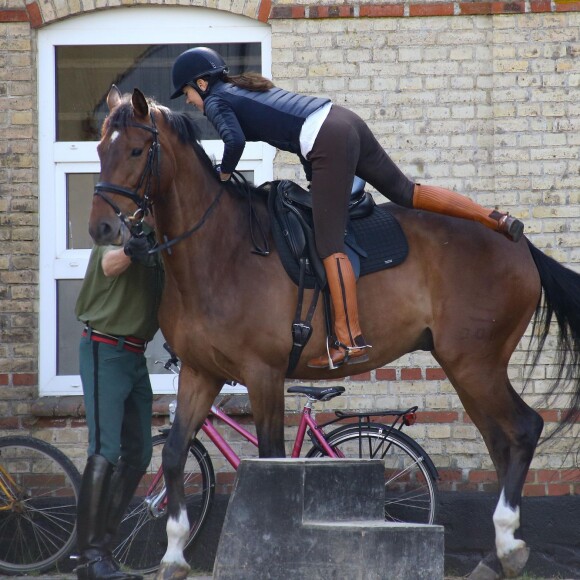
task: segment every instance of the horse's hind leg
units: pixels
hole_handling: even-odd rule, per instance
[[[527,473],[539,438],[543,427],[543,420],[537,413],[524,403],[522,399],[517,395],[508,380],[507,393],[513,402],[512,415],[498,438],[494,424],[486,439],[493,460],[498,472],[501,493],[493,517],[495,531],[496,553],[506,577],[510,578],[518,576],[523,569],[529,556],[529,550],[523,540],[515,538],[515,532],[520,526],[520,511],[522,491]]]
[[[167,490],[168,511],[167,530],[167,549],[155,580],[180,580],[186,578],[190,568],[184,557],[183,552],[189,533],[189,526],[183,485],[184,470],[191,439],[201,427],[221,387],[221,383],[201,376],[189,367],[183,365],[180,372],[178,400],[176,417],[167,440],[164,446],[162,456],[163,473]]]
[[[502,572],[508,578],[518,576],[524,567],[529,555],[529,551],[524,541],[515,537],[515,532],[520,526],[520,509],[523,486],[543,425],[543,419],[519,397],[510,384],[506,370],[495,375],[502,375],[494,380],[493,375],[481,368],[475,380],[473,371],[469,373],[469,380],[448,374],[457,390],[466,410],[482,434],[498,476],[500,495],[493,517],[495,532],[496,553],[485,558],[470,575],[471,580],[485,580],[501,577]]]

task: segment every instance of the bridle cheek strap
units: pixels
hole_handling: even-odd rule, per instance
[[[107,182],[98,182],[95,186],[94,194],[102,198],[113,210],[117,216],[132,233],[135,226],[133,219],[141,212],[141,220],[146,214],[150,205],[150,197],[152,186],[152,179],[157,178],[157,188],[159,188],[159,180],[160,174],[159,169],[160,147],[158,139],[158,131],[155,125],[154,115],[151,115],[152,126],[139,123],[131,123],[130,126],[136,127],[151,132],[154,137],[148,152],[147,162],[138,184],[134,190],[122,186]],[[138,207],[130,220],[106,193],[110,193],[120,195],[129,199]],[[144,192],[142,196],[138,193],[144,186]]]

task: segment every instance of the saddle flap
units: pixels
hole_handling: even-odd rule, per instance
[[[287,210],[282,210],[279,214],[280,219],[283,226],[283,234],[293,254],[298,260],[304,256],[307,241],[305,236],[303,227],[296,214]]]
[[[302,257],[308,258],[307,265],[307,274],[315,276],[318,280],[321,287],[325,285],[326,278],[323,266],[316,253],[313,227],[305,218],[298,207],[291,203],[288,203],[283,189],[279,186],[279,191],[283,195],[277,195],[274,204],[277,219],[280,224],[282,229],[282,233],[295,260],[299,262]]]

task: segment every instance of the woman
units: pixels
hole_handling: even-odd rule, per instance
[[[305,167],[306,175],[311,184],[314,224],[317,248],[326,270],[333,305],[335,338],[325,354],[307,362],[310,368],[327,368],[366,361],[368,357],[366,344],[359,325],[356,292],[356,280],[349,260],[344,251],[344,235],[349,197],[355,174],[368,182],[390,200],[405,207],[421,209],[477,221],[517,242],[523,234],[523,222],[497,211],[485,209],[466,197],[440,187],[417,184],[407,179],[382,148],[364,121],[353,112],[331,103],[330,99],[299,95],[275,87],[271,81],[255,73],[250,73],[229,77],[225,60],[216,52],[204,46],[184,51],[175,61],[172,72],[174,90],[171,99],[184,94],[187,102],[202,111],[217,130],[225,146],[219,173],[221,180],[227,181],[236,167],[247,141],[263,141],[280,149],[296,153]]]

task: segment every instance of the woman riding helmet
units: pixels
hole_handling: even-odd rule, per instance
[[[295,94],[276,87],[271,81],[253,72],[230,77],[224,59],[213,50],[202,46],[183,52],[173,64],[172,75],[174,90],[171,99],[185,95],[187,102],[202,111],[218,132],[225,145],[222,161],[218,169],[221,180],[227,181],[237,166],[247,141],[262,141],[282,150],[295,153],[299,156],[311,185],[314,222],[317,249],[324,263],[333,305],[335,338],[325,354],[307,362],[310,368],[332,368],[344,363],[351,364],[368,360],[367,345],[363,337],[358,318],[355,275],[344,249],[344,236],[349,198],[355,175],[369,183],[390,200],[404,207],[421,209],[476,221],[517,242],[523,234],[523,223],[509,215],[484,208],[463,195],[440,187],[414,183],[405,176],[385,152],[364,121],[356,114],[323,98]]]

